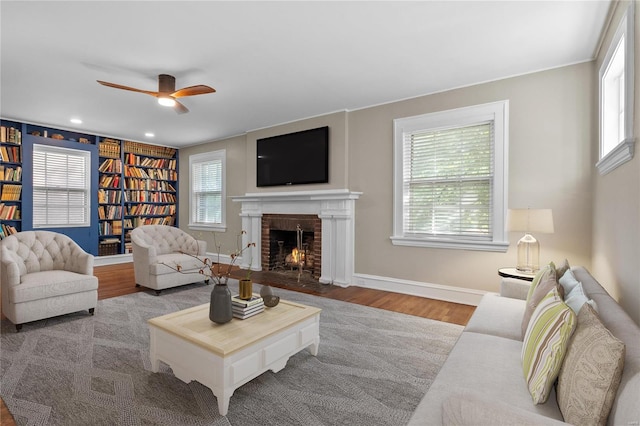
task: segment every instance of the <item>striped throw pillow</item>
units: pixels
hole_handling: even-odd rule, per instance
[[[527,328],[523,343],[522,354],[523,373],[533,400],[534,404],[544,403],[548,398],[552,387],[559,373],[570,338],[576,326],[576,315],[562,300],[558,292],[557,288],[553,288],[539,303],[533,313]]]

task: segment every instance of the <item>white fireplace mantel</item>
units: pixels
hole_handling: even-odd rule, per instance
[[[263,214],[311,214],[318,215],[322,222],[322,258],[320,283],[333,284],[345,287],[350,285],[354,270],[354,243],[355,201],[363,194],[345,189],[332,190],[256,193],[248,193],[243,196],[231,197],[232,201],[241,203],[242,229],[247,233],[243,235],[243,246],[255,241],[256,246],[250,248],[249,256],[243,256],[241,267],[258,271],[262,270],[261,259],[261,234]]]

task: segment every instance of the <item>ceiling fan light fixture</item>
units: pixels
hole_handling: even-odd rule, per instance
[[[158,97],[158,103],[163,106],[170,107],[174,107],[176,103],[175,99],[172,98],[168,96],[160,96],[162,97]]]

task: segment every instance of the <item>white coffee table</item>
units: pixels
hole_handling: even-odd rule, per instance
[[[227,415],[230,398],[237,388],[268,370],[277,372],[284,368],[289,357],[308,347],[311,354],[317,356],[319,341],[319,325],[320,309],[292,302],[282,300],[275,308],[268,308],[262,313],[244,320],[233,319],[228,323],[221,325],[211,322],[208,317],[209,303],[148,320],[150,331],[150,353],[152,372],[159,372],[159,360],[169,365],[175,376],[186,383],[195,380],[211,389],[218,401],[218,407],[221,415]]]

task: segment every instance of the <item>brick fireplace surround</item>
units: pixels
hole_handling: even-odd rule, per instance
[[[232,197],[232,201],[241,203],[242,229],[247,232],[243,236],[243,246],[255,241],[256,247],[250,247],[249,253],[244,253],[240,267],[260,271],[266,268],[267,262],[264,257],[263,239],[263,216],[270,218],[280,214],[282,218],[290,218],[297,215],[302,219],[317,216],[320,226],[314,225],[314,230],[319,227],[318,236],[314,235],[314,240],[318,239],[321,247],[314,254],[321,262],[319,274],[319,281],[324,284],[333,284],[344,287],[351,285],[354,269],[354,238],[355,202],[362,193],[345,190],[307,191],[252,193],[237,197]]]
[[[273,235],[272,231],[290,231],[292,234],[296,232],[297,226],[300,226],[307,241],[311,236],[312,243],[307,255],[312,265],[309,269],[314,279],[319,280],[321,268],[321,221],[319,217],[314,215],[286,214],[263,214],[262,218],[261,239],[261,263],[264,270],[268,270],[275,255],[274,245],[271,239]]]

